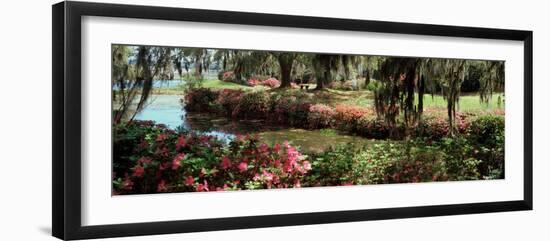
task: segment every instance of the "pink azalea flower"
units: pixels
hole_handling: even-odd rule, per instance
[[[185,181],[185,185],[190,186],[192,186],[193,185],[195,181],[193,177],[192,176],[188,176]]]
[[[204,184],[198,184],[196,188],[197,193],[198,192],[202,192],[204,191],[208,192],[209,190],[207,181],[205,179]]]
[[[277,153],[278,152],[279,152],[281,148],[280,144],[275,144],[274,148],[273,146],[273,151]]]
[[[302,162],[303,168],[307,171],[311,170],[311,165],[309,161],[306,160]]]
[[[122,185],[123,183],[123,189],[127,190],[131,190],[132,189],[134,184],[132,180],[127,176],[124,179]]]
[[[166,184],[164,180],[161,180],[158,185],[157,188],[157,192],[163,192],[167,190]]]
[[[239,163],[238,167],[240,171],[240,172],[244,172],[247,171],[248,167],[248,164],[246,162],[243,162]]]
[[[298,178],[294,183],[294,187],[296,188],[300,188],[301,186],[300,180]]]
[[[225,155],[222,159],[221,166],[223,170],[224,168],[224,170],[229,168],[231,167],[231,163],[230,159],[226,156]]]
[[[167,169],[169,165],[169,164],[168,162],[164,162],[160,164],[159,169],[160,170],[162,171],[163,170]]]
[[[169,136],[165,133],[161,133],[157,136],[156,141],[160,142],[166,140],[168,137]]]
[[[177,140],[176,143],[176,149],[178,149],[185,146],[186,144],[186,140],[184,136],[182,135],[180,135]]]
[[[266,143],[262,143],[259,148],[260,148],[260,151],[264,153],[267,152],[269,147],[268,146]]]
[[[144,172],[144,168],[142,166],[138,165],[134,168],[134,171],[133,176],[135,177],[139,177],[143,176]]]
[[[140,150],[144,150],[148,148],[149,146],[149,142],[148,144],[147,140],[144,139],[139,145],[140,146],[138,146]]]
[[[172,163],[172,170],[177,170],[180,166],[181,168],[181,159],[182,161],[185,156],[185,153],[181,153],[177,155],[176,156],[173,160]]]
[[[139,164],[150,164],[152,162],[151,158],[147,157],[142,157],[136,162]]]

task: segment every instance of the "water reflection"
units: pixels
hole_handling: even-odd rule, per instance
[[[268,124],[263,120],[233,120],[215,115],[200,113],[187,113],[183,108],[181,101],[181,97],[177,95],[153,95],[148,105],[135,118],[139,120],[152,120],[158,123],[164,124],[173,129],[182,128],[188,131],[196,132],[214,136],[225,142],[229,142],[238,135],[255,134],[259,135],[264,141],[270,144],[281,143],[287,140],[297,146],[301,147],[302,151],[309,152],[320,152],[332,145],[351,142],[359,144],[368,144],[377,142],[377,141],[355,136],[333,132],[328,132],[320,130],[308,130]]]

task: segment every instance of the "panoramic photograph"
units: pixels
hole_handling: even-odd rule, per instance
[[[360,55],[298,52],[111,44],[112,155],[112,195],[227,191],[315,187],[503,179],[505,175],[504,135],[505,125],[505,61],[434,58],[426,57]]]

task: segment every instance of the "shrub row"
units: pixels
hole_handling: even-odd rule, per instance
[[[410,141],[388,141],[377,144],[359,147],[349,144],[335,146],[321,153],[308,156],[301,154],[298,147],[285,142],[273,145],[268,145],[255,136],[238,136],[228,144],[218,141],[215,137],[204,135],[178,133],[163,126],[145,121],[135,121],[127,124],[114,126],[113,178],[113,194],[173,192],[242,190],[298,187],[420,182],[462,180],[495,179],[504,177],[504,145],[503,118],[491,116],[476,119],[466,134],[455,138],[445,138],[435,141],[429,141],[417,138]]]
[[[188,111],[217,113],[232,118],[257,119],[263,119],[280,124],[312,129],[333,128],[341,131],[359,135],[370,138],[381,139],[404,137],[405,127],[401,124],[392,129],[385,121],[378,118],[375,112],[370,108],[340,104],[335,107],[317,103],[301,91],[289,92],[275,92],[271,93],[265,91],[245,92],[241,90],[233,90],[227,89],[216,91],[204,88],[189,90],[185,96],[185,109]],[[423,117],[423,121],[412,129],[410,136],[415,137],[420,137],[432,140],[437,140],[449,135],[449,125],[445,116],[426,113]],[[464,114],[458,114],[456,120],[456,130],[460,133],[466,133],[470,125],[470,120]],[[492,118],[502,118],[500,115]],[[477,131],[482,134],[482,130]]]

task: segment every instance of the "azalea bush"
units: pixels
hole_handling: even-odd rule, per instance
[[[275,88],[279,87],[281,83],[278,79],[271,77],[268,78],[264,80],[260,80],[262,79],[257,77],[251,77],[247,82],[248,85],[251,86],[256,86],[260,85],[265,86],[271,88]]]
[[[215,102],[216,104],[221,106],[222,110],[221,110],[223,115],[224,114],[228,116],[232,116],[233,111],[239,104],[243,95],[244,95],[244,91],[240,90],[227,89],[223,89],[218,92],[218,94],[217,98]]]
[[[334,109],[332,107],[322,104],[316,104],[310,106],[309,111],[307,122],[308,122],[308,127],[312,129],[319,129],[332,127],[334,124],[334,117],[336,113]]]
[[[391,129],[383,120],[379,118],[375,115],[363,115],[357,122],[357,131],[359,135],[364,136],[369,138],[380,139],[385,139],[390,137],[390,133]]]
[[[235,75],[233,71],[220,71],[218,75],[218,79],[223,81],[226,82],[235,82],[236,80],[236,79]]]
[[[244,93],[240,99],[238,104],[232,112],[232,117],[235,118],[265,118],[268,116],[270,109],[270,95],[264,91],[255,91],[253,92],[248,92]]]
[[[218,92],[212,90],[208,88],[194,88],[187,91],[184,97],[184,102],[185,110],[193,112],[207,112],[211,110],[210,105],[216,100],[218,96]]]
[[[415,135],[418,136],[423,137],[434,140],[449,136],[450,132],[449,123],[447,117],[440,115],[431,115],[427,114],[429,115],[425,115],[421,123],[416,127],[415,131],[416,131]],[[465,115],[461,114],[457,114],[456,119],[455,127],[457,132],[462,134],[466,133],[470,123],[467,120]]]
[[[491,178],[504,178],[504,155],[505,151],[504,146],[505,142],[504,124],[505,121],[504,116],[498,115],[487,115],[485,116],[481,116],[475,119],[471,124],[468,130],[468,140],[474,144],[477,159],[484,160],[481,164],[481,172],[486,174]]]
[[[281,81],[275,78],[271,77],[261,82],[261,85],[266,86],[272,88],[276,88],[280,86],[281,85]]]
[[[275,121],[280,124],[287,124],[292,126],[303,127],[307,126],[309,111],[311,104],[307,99],[300,99],[295,96],[272,96],[271,101],[271,119]]]
[[[270,146],[260,141],[259,137],[247,136],[240,136],[226,146],[211,136],[179,133],[153,123],[135,121],[124,125],[115,126],[114,154],[113,165],[113,194],[120,194],[201,191],[212,191],[277,188],[301,187],[304,178],[311,169],[311,165],[306,156],[302,155],[297,148],[286,142]]]
[[[335,106],[335,112],[336,112],[334,116],[337,128],[345,131],[349,131],[353,132],[357,131],[358,121],[363,117],[367,115],[374,115],[373,110],[368,108],[356,106],[346,105],[341,104]]]

